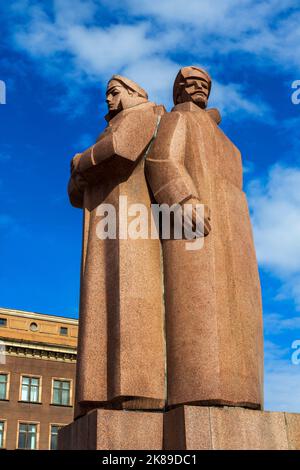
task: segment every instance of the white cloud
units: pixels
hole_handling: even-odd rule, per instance
[[[300,12],[293,0],[266,0],[262,2],[258,0],[218,0],[211,1],[207,0],[190,0],[186,3],[179,0],[124,0],[133,15],[153,16],[157,21],[173,26],[186,25],[189,29],[187,40],[191,38],[191,44],[205,45],[207,55],[220,55],[238,51],[249,53],[254,56],[260,56],[265,66],[265,60],[282,64],[286,67],[296,67],[300,70],[300,60],[299,47],[300,31],[298,26],[300,22]]]
[[[271,313],[267,314],[264,314],[264,327],[266,334],[279,334],[283,332],[290,331],[299,330],[294,333],[298,333],[300,338],[300,316],[288,317],[275,313]]]
[[[287,157],[290,154],[297,156],[299,155],[300,145],[300,136],[299,132],[300,124],[300,117],[296,116],[298,117],[294,117],[286,119],[281,122],[281,132],[285,137],[289,145],[287,149]],[[296,109],[300,110],[300,103]]]
[[[158,103],[159,104],[163,104],[169,109],[173,106],[172,93],[172,84],[180,66],[167,58],[153,57],[152,58],[141,60],[126,67],[123,71],[124,75],[138,82],[144,88],[148,91],[149,99]]]
[[[257,254],[259,263],[264,267],[269,268],[279,275],[292,274],[300,273],[300,213],[299,209],[300,203],[300,168],[293,168],[276,165],[270,169],[267,183],[256,180],[252,181],[248,189],[249,200],[252,216]]]
[[[63,24],[64,26],[68,24],[83,23],[81,22],[88,23],[94,21],[97,10],[97,1],[91,0],[54,0],[53,3],[55,13],[59,22]]]
[[[272,109],[258,97],[247,97],[247,91],[243,89],[242,85],[232,83],[224,85],[214,80],[210,102],[210,106],[215,106],[219,108],[224,116],[226,114],[234,118],[236,112],[239,112],[239,118],[244,114],[252,116],[258,119],[262,119],[270,121],[272,120]]]
[[[48,9],[40,4],[32,4],[22,0],[17,11],[22,13],[22,28],[15,17],[14,38],[16,46],[30,55],[38,64],[42,73],[47,76],[55,75],[64,85],[67,92],[65,96],[71,100],[73,94],[68,89],[74,82],[74,89],[88,86],[89,83],[104,82],[114,73],[126,74],[146,88],[151,99],[164,103],[167,107],[171,107],[172,84],[179,67],[178,63],[169,56],[179,51],[187,55],[192,51],[197,52],[198,62],[209,64],[210,48],[217,52],[223,50],[225,43],[212,44],[209,48],[199,48],[199,41],[205,41],[205,32],[204,25],[208,28],[216,27],[220,34],[225,34],[220,28],[226,18],[231,21],[231,12],[237,8],[237,1],[231,1],[229,6],[219,0],[217,11],[212,10],[211,3],[206,1],[201,5],[193,0],[182,7],[182,3],[176,2],[172,5],[168,2],[157,3],[159,16],[155,20],[148,18],[132,19],[139,13],[154,14],[150,3],[146,2],[142,8],[142,1],[138,5],[129,1],[132,17],[118,16],[119,9],[115,12],[114,23],[107,22],[102,26],[101,17],[116,6],[104,1],[100,2],[77,0],[55,0]],[[239,118],[249,115],[259,119],[265,114],[271,114],[268,106],[257,97],[249,96],[249,92],[239,84],[231,83],[225,85],[215,80],[212,95],[212,99],[223,112],[235,118],[235,113],[239,112]],[[177,21],[161,25],[158,18],[168,20],[165,16],[171,8],[173,14],[177,12]],[[244,0],[242,4],[249,4],[249,0]],[[188,23],[182,28],[182,22]],[[65,111],[65,105],[59,108]],[[16,6],[13,10],[16,15]]]
[[[293,365],[292,360],[292,355],[294,351],[291,347],[287,348],[283,348],[272,342],[266,340],[265,345],[265,410],[276,411],[300,412],[299,390],[300,388],[300,365]]]
[[[295,301],[298,308],[300,308],[300,212],[300,168],[277,165],[271,168],[266,182],[256,180],[252,181],[248,188],[249,203],[251,211],[258,262],[262,267],[276,276],[281,280],[282,284],[278,299],[291,296]]]
[[[297,310],[300,311],[300,276],[298,273],[297,275],[285,276],[287,277],[282,279],[282,285],[278,292],[277,297],[276,295],[275,300],[279,300],[277,301],[284,300],[292,299],[295,301],[296,307]]]
[[[150,57],[156,52],[157,48],[154,40],[147,38],[148,25],[143,23],[134,26],[128,25],[121,25],[113,26],[107,29],[95,28],[90,29],[83,26],[73,26],[67,33],[67,46],[74,57],[77,67],[84,70],[89,74],[100,75],[112,75],[114,70],[119,70],[146,57]]]
[[[252,29],[256,26],[259,19],[255,18],[254,15],[245,14],[252,5],[258,3],[252,0],[228,0],[225,2],[222,0],[214,0],[213,2],[209,0],[190,0],[186,3],[179,0],[143,0],[143,2],[136,0],[125,0],[125,4],[133,15],[150,15],[161,21],[173,24],[184,24],[200,27],[204,35],[213,31],[216,35],[226,33],[234,36],[242,31]]]
[[[272,371],[266,372],[265,385],[265,409],[272,411],[300,412],[299,392],[300,382],[299,366],[287,363],[281,367],[276,365],[273,367]]]

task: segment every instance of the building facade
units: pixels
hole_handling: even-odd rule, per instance
[[[0,448],[9,450],[16,449],[38,449],[43,450],[56,448],[58,429],[73,420],[73,414],[78,324],[78,320],[55,316],[0,308]]]

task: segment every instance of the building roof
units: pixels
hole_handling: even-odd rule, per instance
[[[78,320],[64,317],[44,314],[4,308],[0,308],[0,339],[7,346],[18,346],[23,348],[36,349],[43,351],[50,351],[64,353],[71,353],[76,354],[78,333]]]

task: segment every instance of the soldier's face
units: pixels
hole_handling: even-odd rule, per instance
[[[182,97],[184,101],[191,101],[198,105],[198,106],[202,108],[206,108],[208,100],[209,92],[209,84],[205,77],[201,77],[197,78],[189,77],[191,78],[186,78]]]
[[[108,106],[109,111],[118,112],[129,107],[129,103],[133,96],[129,92],[129,90],[125,88],[116,80],[112,80],[108,85],[106,93],[106,102]]]

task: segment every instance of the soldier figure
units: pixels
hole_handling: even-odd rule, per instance
[[[220,116],[217,110],[206,110],[212,80],[205,70],[193,66],[181,68],[174,84],[174,109],[162,117],[157,136],[146,159],[146,175],[157,204],[206,204],[205,218],[206,234],[203,248],[197,251],[187,251],[185,240],[162,240],[167,354],[167,406],[184,404],[244,406],[259,409],[263,406],[263,345],[261,296],[259,278],[247,202],[242,187],[242,166],[240,152],[219,128]]]
[[[163,409],[165,402],[165,364],[162,292],[159,240],[123,239],[98,239],[96,227],[98,220],[97,207],[105,202],[114,206],[118,217],[120,196],[127,197],[129,203],[142,203],[150,210],[151,203],[144,173],[144,155],[155,133],[160,115],[164,113],[164,108],[148,101],[146,92],[135,83],[124,77],[116,75],[109,81],[106,94],[109,111],[107,117],[108,125],[95,144],[84,152],[75,156],[72,162],[72,173],[69,185],[69,197],[73,205],[84,209],[83,247],[82,254],[78,355],[75,417],[97,407]]]

